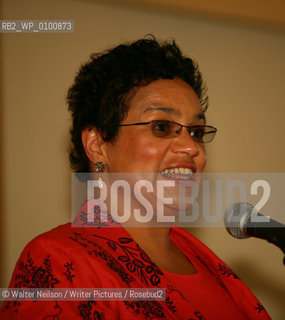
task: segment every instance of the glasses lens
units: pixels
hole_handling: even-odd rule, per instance
[[[157,120],[151,122],[151,129],[154,136],[164,138],[168,138],[173,136],[173,131],[175,131],[175,128],[173,128],[174,123],[164,120]]]
[[[214,138],[216,134],[217,129],[213,127],[209,126],[207,126],[206,125],[204,134],[203,138],[203,142],[206,143],[208,143],[212,141]]]
[[[211,142],[214,138],[217,130],[216,129],[216,128],[210,126],[206,126],[202,125],[203,126],[193,126],[188,129],[189,134],[198,142],[203,143],[207,143]]]
[[[205,126],[193,126],[188,129],[188,131],[189,133],[192,138],[199,142],[204,142],[203,139],[203,138],[205,134]]]
[[[180,135],[182,128],[180,124],[170,121],[166,120],[156,120],[151,122],[151,126],[152,134],[157,137],[164,138],[171,138]],[[199,143],[206,143],[210,142],[214,139],[217,129],[211,126],[199,125],[197,126],[192,126],[187,128],[189,134],[193,139]]]

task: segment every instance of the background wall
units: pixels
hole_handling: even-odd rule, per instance
[[[87,60],[91,52],[103,50],[122,41],[136,39],[150,33],[162,39],[175,38],[185,53],[197,59],[208,84],[210,97],[209,122],[219,128],[217,138],[208,148],[208,165],[205,171],[214,172],[285,172],[285,157],[284,142],[285,130],[284,121],[285,35],[283,29],[275,29],[227,21],[221,21],[191,14],[170,13],[165,10],[155,10],[99,1],[83,0],[26,0],[2,0],[2,19],[72,19],[75,23],[75,32],[71,34],[2,34],[0,46],[1,88],[1,162],[1,238],[2,251],[1,262],[2,288],[7,286],[17,259],[24,246],[35,236],[59,224],[67,222],[70,216],[70,189],[71,173],[69,169],[67,156],[69,120],[65,99],[67,89],[71,84],[80,64]],[[275,320],[284,319],[285,276],[281,251],[264,241],[252,239],[241,241],[231,238],[224,229],[200,229],[193,232],[232,267],[260,299]]]

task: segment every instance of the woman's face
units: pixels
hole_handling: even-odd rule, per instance
[[[128,173],[143,172],[156,173],[162,177],[168,172],[168,178],[175,179],[185,179],[189,174],[189,169],[194,173],[203,171],[206,163],[206,154],[204,144],[198,143],[191,137],[185,128],[183,128],[181,134],[172,138],[161,138],[153,135],[151,129],[151,125],[140,125],[136,126],[128,126],[120,127],[118,136],[114,143],[106,143],[105,148],[105,156],[106,172],[121,172]],[[201,109],[200,102],[195,92],[187,83],[180,79],[159,79],[144,87],[139,88],[130,102],[130,107],[128,115],[122,124],[128,124],[158,120],[171,120],[187,126],[194,125],[204,124],[204,115]],[[179,169],[179,174],[175,174],[175,169]],[[169,176],[172,172],[172,168],[174,172]]]

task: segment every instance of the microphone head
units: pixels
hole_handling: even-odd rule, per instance
[[[246,234],[245,225],[248,218],[252,212],[254,208],[251,204],[243,202],[239,202],[241,203],[235,203],[229,206],[226,211],[224,218],[224,222],[226,229],[229,233],[231,235],[236,238],[241,239],[247,238],[250,236]]]

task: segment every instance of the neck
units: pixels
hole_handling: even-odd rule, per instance
[[[172,243],[169,237],[170,226],[148,226],[146,225],[138,227],[131,227],[127,225],[121,224],[125,229],[143,249],[147,252],[155,247],[156,250],[165,251],[169,250]]]

